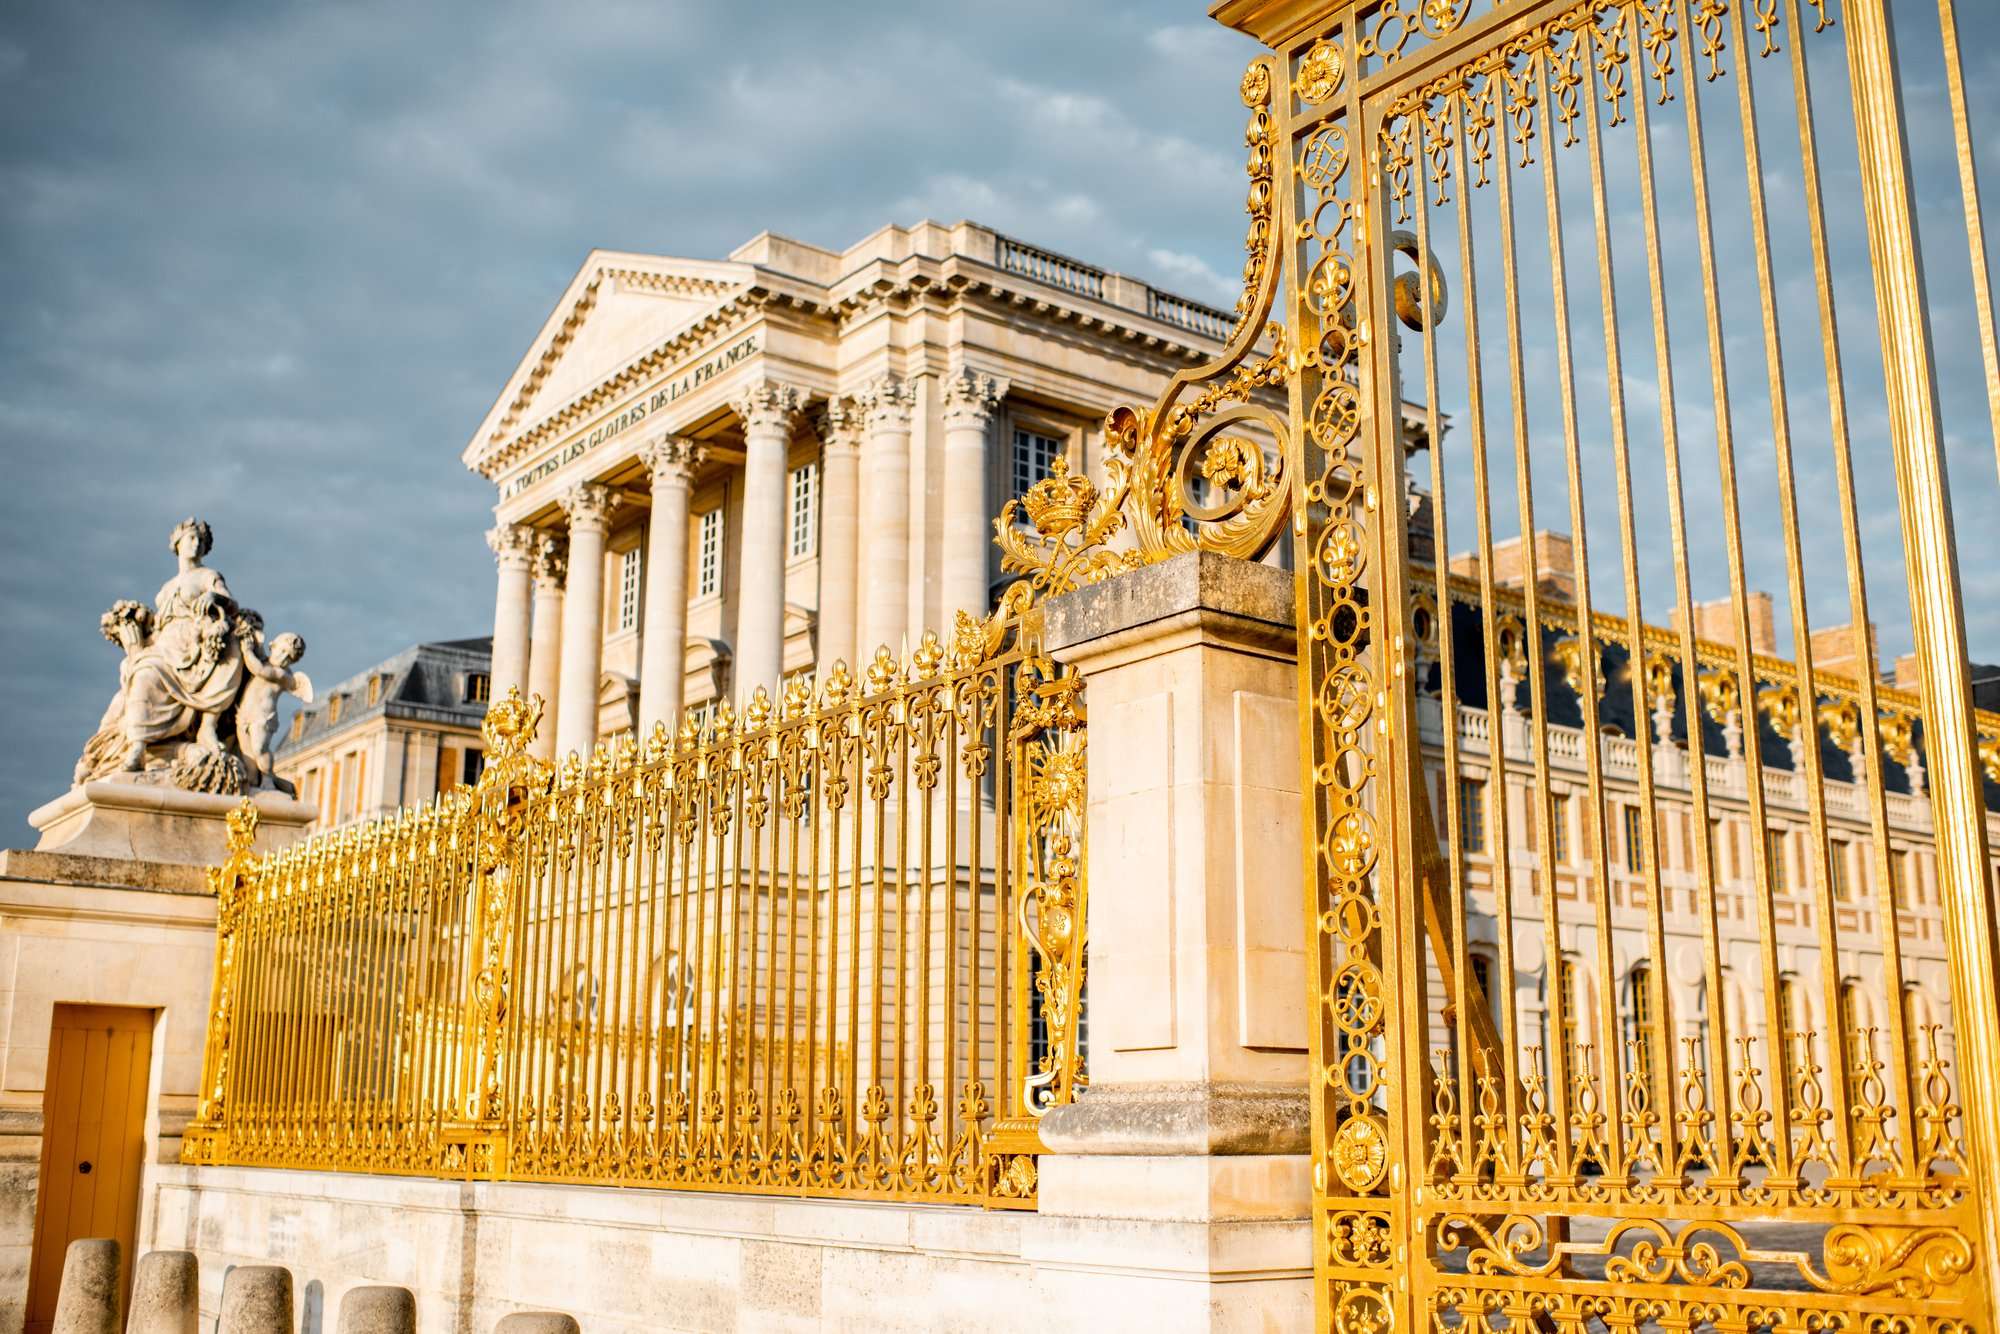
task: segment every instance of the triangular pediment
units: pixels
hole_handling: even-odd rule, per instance
[[[755,271],[752,265],[594,250],[569,285],[464,452],[464,461],[473,468],[484,454],[591,390],[670,338],[677,331],[701,319],[750,285]]]

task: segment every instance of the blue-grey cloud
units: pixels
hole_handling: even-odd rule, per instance
[[[575,268],[592,246],[717,257],[764,228],[840,247],[889,222],[966,217],[1226,305],[1241,262],[1242,115],[1235,82],[1253,44],[1203,19],[1199,0],[1120,4],[527,3],[319,5],[105,0],[14,6],[0,25],[0,433],[4,695],[10,743],[0,773],[0,819],[21,839],[26,810],[57,793],[115,681],[114,651],[97,637],[96,614],[117,596],[148,596],[170,568],[166,533],[191,511],[216,524],[216,561],[242,599],[309,639],[314,676],[338,680],[416,639],[482,633],[491,621],[490,490],[458,464],[459,451]],[[1976,336],[1956,306],[1938,316],[1974,653],[2000,657],[2000,544]],[[1957,202],[1934,62],[1910,67],[1927,247],[1948,254]],[[1959,5],[1976,121],[2000,128],[2000,43],[1992,20]],[[1637,454],[1658,453],[1649,361],[1627,364]],[[1899,529],[1879,490],[1864,498],[1863,543],[1893,563]],[[1731,358],[1756,359],[1755,307],[1745,285],[1729,293]],[[1752,584],[1781,588],[1784,574],[1767,527],[1751,534]],[[1698,368],[1679,382],[1684,432],[1709,431]],[[1800,188],[1773,150],[1772,207],[1792,227]],[[1856,181],[1829,170],[1828,207],[1852,224]],[[1530,327],[1525,360],[1538,385],[1551,376],[1547,338]],[[1796,370],[1799,419],[1824,414],[1824,389]],[[1873,308],[1842,311],[1857,358],[1867,349]],[[1824,463],[1810,479],[1810,526],[1827,531]],[[1753,444],[1760,400],[1743,379],[1739,428]],[[1586,401],[1603,395],[1602,360],[1579,358]],[[1569,526],[1559,483],[1540,501],[1545,525]],[[1855,436],[1880,458],[1881,418],[1859,415]],[[1864,264],[1850,224],[1836,238],[1837,265]],[[1811,297],[1794,264],[1779,273],[1788,305]],[[1699,318],[1674,293],[1676,326],[1699,339]],[[1622,199],[1612,225],[1625,244],[1639,225]],[[1669,226],[1669,257],[1686,261],[1689,232]],[[1670,571],[1647,565],[1649,611]],[[1831,98],[1821,108],[1836,138],[1845,115]],[[1837,62],[1839,34],[1818,39]]]

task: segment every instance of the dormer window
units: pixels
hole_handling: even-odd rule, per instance
[[[337,724],[341,719],[345,697],[338,693],[330,697],[328,704],[328,717],[329,725]]]
[[[307,714],[303,711],[294,715],[291,725],[290,732],[291,739],[296,742],[302,737],[307,721]]]
[[[468,672],[464,679],[463,697],[465,702],[471,704],[483,704],[489,702],[491,690],[490,674],[486,672]]]
[[[379,674],[373,674],[368,678],[366,694],[366,706],[372,708],[379,704],[381,696],[382,679]]]

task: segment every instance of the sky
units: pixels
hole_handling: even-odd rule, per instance
[[[308,641],[304,669],[331,685],[415,642],[491,631],[490,487],[460,464],[460,451],[592,247],[718,258],[763,229],[839,249],[887,223],[967,219],[1227,308],[1235,300],[1244,195],[1240,74],[1255,45],[1205,19],[1202,1],[854,4],[241,3],[102,2],[10,5],[0,23],[0,522],[7,753],[0,765],[0,847],[32,837],[25,814],[58,794],[116,684],[116,651],[98,635],[97,615],[119,597],[149,598],[174,568],[166,537],[190,513],[214,524],[216,566],[240,600]],[[1934,324],[1939,333],[1974,657],[2000,661],[2000,499],[1965,296],[1963,234],[1946,235],[1958,208],[1934,62],[1909,64],[1926,247],[1958,258]],[[1566,526],[1546,329],[1532,319],[1524,337],[1541,526]],[[1815,625],[1846,617],[1820,468],[1802,479]],[[1959,0],[1975,122],[2000,126],[2000,38],[1977,4]],[[1862,498],[1863,528],[1891,564],[1878,585],[1894,604],[1896,515],[1878,485]],[[1782,548],[1753,514],[1746,543],[1751,585],[1783,587]],[[1754,284],[1729,291],[1729,357],[1757,361]],[[1703,389],[1700,310],[1679,305],[1675,325],[1684,393]],[[1862,280],[1852,196],[1828,178],[1836,258]],[[1770,446],[1757,374],[1737,371],[1739,431]],[[1789,232],[1777,262],[1788,312],[1812,291]],[[1451,354],[1437,386],[1464,431],[1462,353]],[[1643,288],[1623,277],[1628,345],[1646,344]],[[1872,308],[1843,309],[1847,338],[1866,372]],[[1580,310],[1592,302],[1586,223],[1570,260]],[[1773,167],[1774,218],[1797,231],[1797,194]],[[1635,351],[1627,372],[1643,435],[1649,364]],[[1691,505],[1697,555],[1714,552],[1697,479]],[[1757,71],[1759,106],[1788,96],[1775,63]],[[1672,573],[1654,561],[1643,573],[1651,616]],[[1828,134],[1847,132],[1838,87],[1820,100]],[[1743,179],[1738,143],[1722,128],[1714,152]],[[1595,539],[1593,559],[1617,585],[1615,541]],[[1825,404],[1800,382],[1800,437]],[[1722,198],[1717,230],[1740,232],[1741,206]],[[1684,214],[1672,213],[1669,248],[1686,255]],[[1694,595],[1727,591],[1709,560]],[[1818,36],[1815,72],[1838,48],[1838,32]],[[1858,416],[1856,449],[1885,456]],[[1613,223],[1625,247],[1637,225],[1628,208]],[[1714,434],[1695,403],[1682,429]],[[1453,547],[1468,545],[1471,527],[1454,511]],[[1763,132],[1777,146],[1794,130],[1775,119]],[[1884,623],[1891,656],[1909,636]],[[1505,425],[1504,387],[1487,409]],[[1527,245],[1523,284],[1540,278]]]
[[[303,668],[326,686],[419,641],[491,632],[490,490],[458,456],[574,272],[593,247],[718,258],[764,229],[840,248],[889,223],[970,219],[1226,307],[1240,262],[1243,113],[1235,87],[1255,45],[1207,20],[1200,3],[820,4],[282,4],[108,0],[104,3],[7,5],[0,31],[0,445],[3,454],[0,677],[9,706],[0,782],[0,845],[28,846],[27,812],[58,795],[117,683],[117,652],[98,635],[98,615],[118,597],[150,598],[174,568],[167,535],[189,513],[214,525],[214,564],[239,599],[308,642]]]

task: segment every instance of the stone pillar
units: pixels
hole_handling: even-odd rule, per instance
[[[642,447],[640,453],[652,480],[652,507],[649,515],[641,645],[639,730],[642,736],[650,735],[656,723],[663,723],[670,731],[678,727],[684,695],[690,478],[701,457],[701,447],[683,437],[666,434]]]
[[[1065,1220],[1058,1249],[1144,1278],[1128,1289],[1074,1282],[1077,1326],[1127,1327],[1137,1311],[1154,1328],[1305,1329],[1312,1324],[1307,1010],[1309,925],[1304,912],[1292,576],[1264,566],[1196,551],[1047,602],[1045,647],[1083,674],[1090,727],[1086,800],[1091,1084],[1075,1102],[1041,1119],[1040,1217]],[[1064,1284],[1060,1254],[1039,1278]]]
[[[488,531],[486,540],[495,554],[498,574],[490,674],[492,698],[501,698],[510,687],[526,687],[532,612],[531,584],[535,545],[535,531],[522,525],[501,524]]]
[[[793,424],[803,400],[799,390],[767,382],[755,385],[733,400],[730,407],[742,419],[746,443],[744,472],[736,637],[734,647],[734,692],[740,706],[760,685],[777,698],[782,672],[788,518],[788,453]]]
[[[569,579],[564,604],[558,714],[556,722],[556,756],[562,757],[573,751],[588,757],[597,740],[597,708],[602,656],[604,554],[610,516],[617,502],[616,494],[599,483],[583,483],[569,489],[559,500],[569,519]]]
[[[944,511],[942,541],[941,628],[948,628],[958,609],[982,616],[989,606],[989,554],[992,549],[992,511],[988,503],[989,427],[1005,388],[1004,381],[961,365],[947,378],[944,391]]]
[[[860,522],[860,467],[863,414],[852,399],[842,399],[830,404],[822,424],[822,482],[819,553],[820,582],[817,613],[819,674],[823,678],[835,660],[859,669],[858,634]]]
[[[871,384],[860,397],[867,423],[860,463],[860,608],[857,656],[864,665],[881,645],[900,657],[909,633],[908,614],[910,600],[909,503],[910,452],[914,393],[907,380],[885,375]]]
[[[559,701],[556,694],[560,680],[560,657],[567,565],[567,543],[560,537],[545,534],[537,543],[534,565],[534,595],[527,694],[542,698],[544,711],[533,747],[534,753],[545,760],[554,756]],[[425,790],[423,783],[418,783],[419,794]]]

